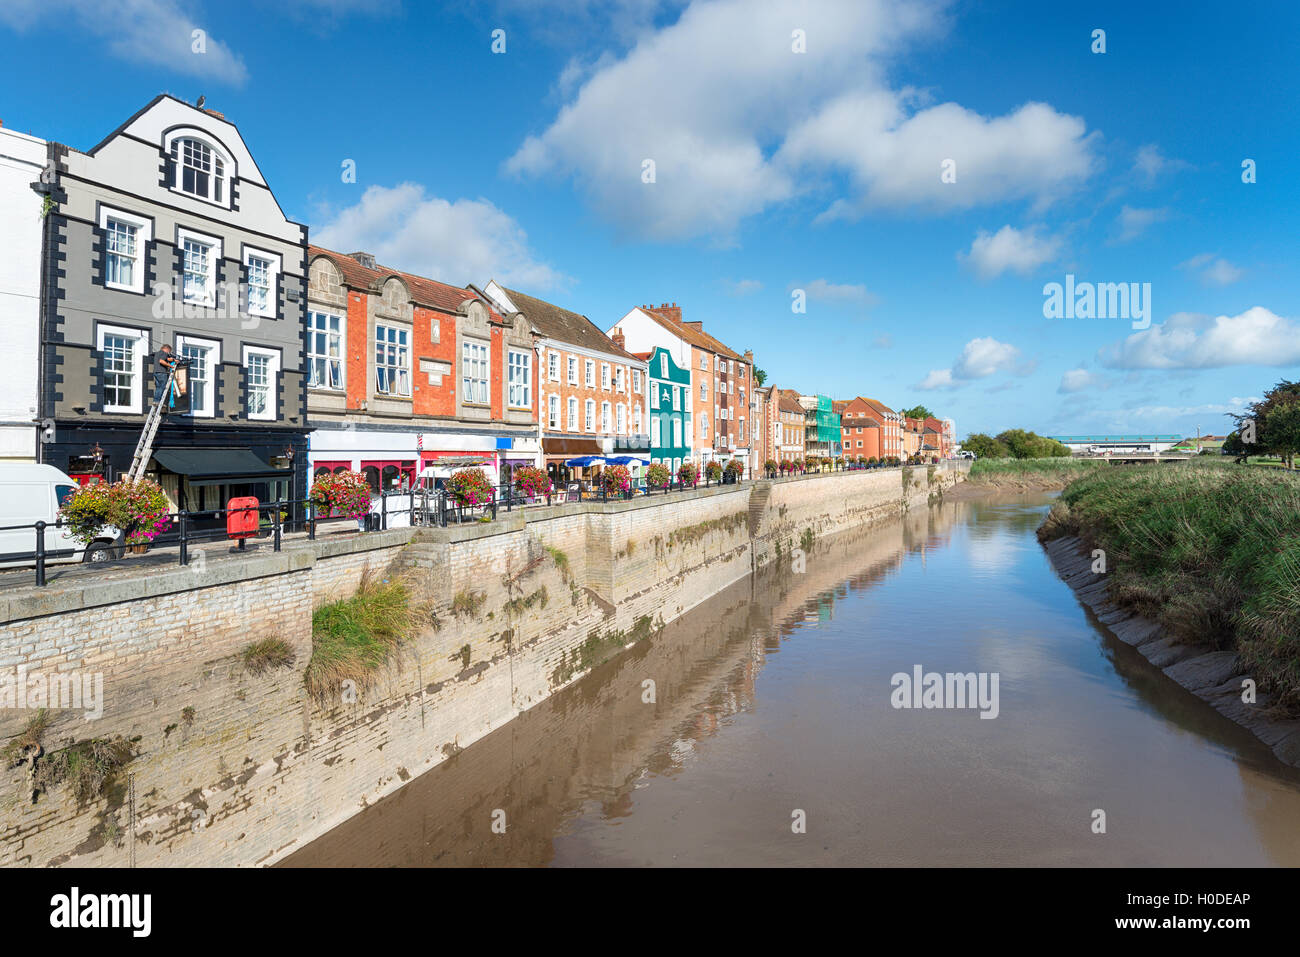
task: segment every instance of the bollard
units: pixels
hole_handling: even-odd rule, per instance
[[[46,523],[38,520],[35,524],[36,536],[36,586],[46,586],[45,549],[45,533]]]
[[[179,546],[179,562],[181,566],[187,566],[189,561],[188,550],[187,528],[188,514],[186,510],[182,509],[178,514],[178,519],[180,539]]]
[[[274,505],[273,523],[274,551],[279,552],[281,548],[282,533],[280,516],[281,514],[281,504],[278,500]]]

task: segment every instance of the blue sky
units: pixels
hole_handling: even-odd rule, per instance
[[[898,408],[922,402],[967,432],[1023,427],[1045,432],[1226,432],[1226,413],[1300,367],[1300,305],[1296,287],[1300,76],[1293,47],[1300,25],[1300,3],[956,2],[697,0],[497,0],[441,5],[403,0],[287,0],[275,5],[169,0],[9,0],[0,10],[0,117],[6,126],[88,149],[159,91],[206,102],[237,123],[286,212],[326,245],[373,251],[385,262],[456,284],[497,279],[587,314],[605,328],[636,304],[672,301],[737,350],[751,349],[772,383],[805,391],[876,396]],[[1150,329],[1135,329],[1129,318],[1045,319],[1044,284],[1076,282],[1150,284]],[[1105,53],[1092,53],[1094,29],[1105,30]],[[1243,183],[1243,160],[1255,161],[1256,183]],[[344,161],[355,161],[356,183],[342,182]],[[491,52],[496,29],[505,30],[505,53]],[[193,30],[205,30],[205,51],[194,53]],[[807,312],[791,310],[802,289]]]

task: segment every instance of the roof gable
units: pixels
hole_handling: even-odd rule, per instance
[[[540,334],[547,338],[594,351],[601,352],[636,361],[635,356],[618,346],[585,316],[509,288],[501,287],[512,302]]]

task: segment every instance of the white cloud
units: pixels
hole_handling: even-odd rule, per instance
[[[990,337],[981,337],[969,341],[950,369],[932,369],[917,387],[924,390],[955,387],[963,382],[987,377],[999,371],[1016,371],[1020,355],[1018,348]]]
[[[1064,373],[1057,391],[1063,394],[1075,393],[1102,385],[1099,377],[1083,368],[1076,368]]]
[[[740,297],[746,296],[759,291],[763,288],[762,282],[755,279],[743,279],[739,280],[724,280],[724,285],[729,295]]]
[[[1132,334],[1122,341],[1102,349],[1098,355],[1109,367],[1131,369],[1198,369],[1242,365],[1281,366],[1300,362],[1300,323],[1277,315],[1257,305],[1235,316],[1210,316],[1187,313],[1176,314],[1164,323]]]
[[[741,220],[803,193],[822,179],[848,178],[849,195],[834,202],[825,215],[851,217],[877,207],[919,207],[941,212],[1022,197],[1044,205],[1083,181],[1094,169],[1093,141],[1080,118],[1060,114],[1045,104],[1027,103],[1002,116],[983,116],[952,102],[926,106],[914,91],[889,88],[883,77],[887,61],[944,29],[943,3],[890,0],[825,0],[814,5],[787,0],[696,0],[673,25],[643,33],[630,51],[594,70],[545,130],[526,139],[505,165],[514,175],[571,177],[595,207],[629,232],[662,240],[701,235],[728,238]],[[956,160],[956,183],[940,183],[940,163]],[[808,53],[792,53],[791,32],[805,30]],[[655,182],[642,182],[643,160],[655,161]]]
[[[1204,283],[1216,285],[1228,285],[1242,278],[1245,271],[1225,260],[1210,253],[1202,253],[1179,264],[1179,268],[1196,273]]]
[[[1055,259],[1058,255],[1062,244],[1059,238],[1038,235],[1040,231],[1035,227],[1025,230],[1018,230],[1009,225],[1005,225],[995,233],[991,234],[984,230],[980,231],[966,254],[959,253],[958,258],[972,266],[982,278],[991,279],[1009,270],[1027,275],[1040,266]]]
[[[240,86],[246,81],[248,74],[243,60],[226,45],[206,34],[204,52],[194,52],[193,30],[209,28],[210,24],[196,21],[183,11],[179,0],[126,0],[108,4],[101,0],[5,0],[0,5],[0,22],[21,32],[54,23],[61,27],[70,20],[80,29],[99,37],[111,54],[121,59]]]
[[[449,200],[426,195],[423,186],[404,182],[394,187],[370,186],[357,204],[339,211],[311,234],[312,242],[344,252],[363,250],[374,254],[381,263],[457,286],[471,282],[482,283],[492,278],[540,290],[562,287],[568,279],[534,257],[522,227],[512,218],[487,200]]]
[[[1014,368],[1020,354],[1017,348],[1009,344],[1001,342],[991,337],[983,337],[972,340],[966,344],[961,355],[953,366],[953,375],[961,379],[973,379],[986,377],[996,372]]]
[[[1163,155],[1155,144],[1146,144],[1139,148],[1136,154],[1134,165],[1134,169],[1149,186],[1163,175],[1187,168],[1191,165],[1181,160],[1168,158]]]
[[[955,387],[955,383],[950,369],[943,369],[939,370],[931,370],[923,380],[915,387],[922,390],[930,390]]]
[[[877,296],[869,291],[864,284],[841,284],[833,283],[823,278],[818,278],[807,284],[804,288],[809,300],[822,302],[855,304],[865,306],[873,305],[879,301]]]
[[[1131,241],[1139,236],[1155,223],[1165,220],[1169,212],[1167,208],[1137,208],[1124,205],[1117,219],[1118,235],[1115,241],[1120,243]]]

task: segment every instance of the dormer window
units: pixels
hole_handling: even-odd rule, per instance
[[[227,169],[226,161],[220,152],[206,142],[196,137],[182,135],[172,140],[170,146],[170,154],[173,177],[171,187],[179,192],[207,201],[227,205],[228,198]]]

